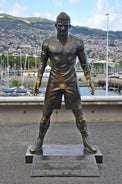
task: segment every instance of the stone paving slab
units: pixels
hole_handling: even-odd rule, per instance
[[[8,122],[7,124],[1,123],[0,126],[0,184],[41,184],[39,183],[48,184],[82,184],[120,184],[122,181],[122,122],[113,122],[109,123],[105,122],[104,123],[100,122],[96,123],[92,122],[93,123],[88,123],[89,134],[91,138],[91,142],[99,146],[104,158],[103,164],[98,164],[100,174],[100,178],[85,177],[87,178],[75,177],[46,177],[40,178],[42,177],[33,178],[30,176],[32,164],[25,164],[25,156],[28,146],[32,144],[36,138],[38,134],[39,127],[39,123],[24,123],[20,124],[16,123],[13,124]],[[49,130],[46,135],[45,140],[45,144],[82,144],[81,136],[76,127],[75,123],[68,123],[61,122],[63,123],[51,123]]]

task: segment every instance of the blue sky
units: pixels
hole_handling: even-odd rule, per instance
[[[38,17],[47,18],[53,20],[55,20],[57,16],[60,12],[64,11],[70,15],[71,19],[71,24],[73,25],[88,26],[86,27],[101,29],[106,30],[107,24],[107,18],[106,13],[109,13],[109,29],[115,31],[122,31],[122,0],[0,0],[0,13],[6,13],[17,16],[26,17],[34,16]]]

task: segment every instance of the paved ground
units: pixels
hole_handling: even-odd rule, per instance
[[[39,124],[38,123],[34,124],[35,123],[27,124],[10,124],[8,121],[8,124],[0,124],[0,184],[41,184],[39,183],[48,184],[107,184],[122,184],[122,122],[100,123],[88,123],[89,130],[89,134],[93,143],[97,145],[100,149],[103,154],[104,158],[104,164],[99,164],[100,178],[88,177],[85,178],[81,177],[36,177],[34,178],[30,177],[31,169],[31,164],[25,164],[25,155],[28,145],[32,144],[37,136]],[[74,123],[52,123],[48,132],[45,139],[45,144],[77,144],[81,143],[80,135],[76,128]]]

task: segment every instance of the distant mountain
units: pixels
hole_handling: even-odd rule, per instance
[[[29,18],[21,17],[16,17],[11,15],[5,14],[0,14],[0,54],[2,53],[6,55],[6,53],[10,53],[8,54],[16,56],[20,54],[25,55],[27,54],[32,56],[36,54],[36,55],[40,56],[41,46],[44,39],[49,37],[50,36],[55,33],[56,29],[55,28],[55,21],[50,20],[39,17],[27,17]],[[106,44],[107,36],[106,31],[105,31],[98,29],[94,29],[86,27],[78,26],[71,26],[70,31],[72,33],[77,36],[81,37],[83,39],[88,57],[91,59],[105,60],[106,56]],[[109,38],[108,42],[109,50],[110,50],[109,57],[110,61],[117,62],[122,61],[121,43],[122,41],[122,31],[109,31]]]
[[[27,17],[29,18],[19,17],[13,16],[8,14],[0,13],[0,17],[1,21],[3,20],[8,21],[6,20],[11,21],[16,21],[14,20],[18,21],[17,20],[19,21],[20,20],[28,24],[30,23],[37,22],[51,22],[49,23],[53,22],[55,21],[53,21],[39,17]]]
[[[24,29],[28,29],[35,28],[44,30],[53,31],[55,28],[54,23],[55,25],[55,22],[51,20],[46,19],[39,17],[31,17],[27,18],[21,17],[16,17],[11,15],[5,14],[0,14],[0,29],[4,29],[6,32],[14,28],[15,30],[19,28],[20,27]],[[104,38],[102,39],[106,38],[106,31],[105,31],[98,29],[94,29],[86,27],[78,26],[72,26],[71,30],[70,31],[71,33],[76,34],[88,35],[92,37],[94,37]],[[122,39],[122,31],[109,31],[109,38],[114,39]]]

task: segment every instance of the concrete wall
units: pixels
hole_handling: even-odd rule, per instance
[[[20,123],[39,122],[42,114],[42,111],[44,102],[44,98],[42,97],[37,96],[35,97],[0,97],[0,123]],[[122,122],[122,96],[84,96],[82,97],[83,111],[87,121],[92,122],[109,122],[113,121],[118,122]],[[62,102],[62,108],[54,111],[52,117],[51,116],[52,121],[57,122],[62,122],[69,121],[71,122],[75,120],[71,110],[66,110],[64,104],[64,102]]]

